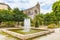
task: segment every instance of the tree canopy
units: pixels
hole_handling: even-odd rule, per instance
[[[25,17],[26,19],[27,15],[22,12],[24,11],[21,11],[17,8],[16,7],[13,11],[14,15],[13,14],[14,18],[14,21],[23,21]]]
[[[4,21],[19,21],[20,22],[24,20],[25,17],[26,19],[27,15],[22,12],[24,11],[20,11],[18,8],[14,8],[14,10],[0,10],[0,23]]]

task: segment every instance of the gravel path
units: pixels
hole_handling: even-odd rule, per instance
[[[34,39],[35,40],[60,40],[60,28],[56,28],[58,29],[55,29],[55,32],[45,36]]]
[[[9,38],[5,36],[0,34],[0,40],[15,40],[13,38]]]

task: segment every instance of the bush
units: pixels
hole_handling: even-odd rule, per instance
[[[0,26],[1,28],[6,27],[14,27],[15,26],[15,22],[11,21],[7,21],[9,22],[3,22]]]
[[[56,28],[58,26],[55,24],[51,24],[47,26],[49,27],[47,28]]]
[[[15,25],[15,23],[10,21],[5,23],[7,27],[14,27]]]
[[[2,28],[6,27],[6,24],[2,24],[1,23],[0,28]]]
[[[24,22],[20,22],[22,23],[19,25],[24,26]]]
[[[35,24],[35,27],[39,27],[39,25],[37,21]]]

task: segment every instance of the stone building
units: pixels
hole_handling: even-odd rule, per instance
[[[35,15],[39,14],[40,12],[40,4],[38,2],[36,5],[32,7],[22,11],[27,14],[27,15],[33,19]]]
[[[40,4],[38,2],[36,5],[32,7],[25,10],[23,10],[23,12],[33,19],[35,15],[40,13]],[[10,6],[4,3],[0,3],[0,9],[8,10],[11,9]]]
[[[11,9],[10,6],[4,3],[0,3],[0,9],[6,10]]]

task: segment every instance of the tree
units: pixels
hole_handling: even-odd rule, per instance
[[[50,16],[49,13],[46,13],[44,17],[45,26],[46,25],[50,24],[49,23]]]
[[[3,21],[12,21],[13,19],[13,12],[12,12],[8,10],[4,10],[2,11],[3,15]]]
[[[1,23],[1,22],[10,21],[14,20],[13,19],[13,12],[12,12],[9,10],[0,10],[0,25]]]
[[[24,11],[20,11],[18,8],[14,8],[13,13],[14,11],[14,16],[13,14],[14,18],[14,21],[17,21],[19,26],[19,22],[21,22],[25,20],[23,19],[27,17],[27,15],[22,12]]]
[[[3,18],[1,10],[0,11],[0,25],[3,20]]]
[[[58,1],[54,3],[52,7],[52,9],[55,13],[59,13],[60,11],[60,1]]]
[[[40,23],[40,19],[39,15],[41,14],[36,14],[38,15],[35,15],[34,21],[35,27],[39,27]]]
[[[60,21],[60,0],[58,1],[57,1],[53,4],[52,9],[55,14],[57,21]]]
[[[43,27],[44,23],[44,15],[45,14],[41,13],[38,15],[40,19],[40,25],[42,25]]]

